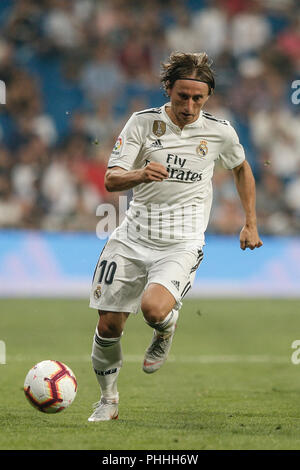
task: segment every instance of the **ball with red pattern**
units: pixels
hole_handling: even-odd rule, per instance
[[[53,360],[44,360],[30,369],[25,379],[24,386],[25,395],[32,406],[42,412],[49,413],[57,413],[70,406],[74,400],[77,392],[77,381],[75,376],[71,369],[62,362]]]

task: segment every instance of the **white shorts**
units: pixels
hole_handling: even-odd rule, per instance
[[[203,257],[203,253],[201,248],[179,243],[171,246],[166,249],[153,249],[131,241],[126,241],[111,237],[103,249],[95,269],[90,297],[90,307],[101,310],[115,312],[138,313],[143,292],[150,283],[162,284],[173,296],[176,302],[175,308],[180,309],[182,299],[192,286],[196,271]]]

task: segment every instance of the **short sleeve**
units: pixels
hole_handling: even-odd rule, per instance
[[[232,169],[236,167],[242,163],[245,159],[245,154],[243,146],[240,144],[238,136],[236,132],[232,126],[229,123],[226,127],[227,132],[222,150],[219,157],[223,165],[226,169]]]
[[[127,122],[125,126],[119,136],[117,140],[110,156],[108,164],[108,169],[114,166],[118,166],[127,170],[130,170],[133,166],[135,160],[138,155],[143,144],[141,136],[141,131],[139,123],[137,118],[134,113]]]

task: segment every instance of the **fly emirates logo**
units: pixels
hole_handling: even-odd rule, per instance
[[[202,179],[202,173],[196,172],[185,167],[186,163],[186,158],[180,157],[178,155],[169,153],[167,156],[166,163],[167,163],[166,170],[168,171],[169,175],[168,181],[181,182],[191,183],[203,180]],[[146,160],[145,165],[149,164],[151,160]]]

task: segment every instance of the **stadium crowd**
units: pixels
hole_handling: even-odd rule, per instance
[[[160,63],[174,50],[186,52],[206,51],[212,59],[216,73],[216,92],[207,103],[206,110],[217,117],[229,119],[238,133],[256,177],[258,223],[261,234],[295,235],[300,231],[300,105],[292,97],[292,83],[300,77],[300,8],[298,0],[142,0],[28,0],[16,1],[0,0],[0,78],[6,85],[6,105],[0,105],[0,227],[13,227],[49,230],[95,230],[97,222],[96,209],[103,202],[118,205],[118,193],[107,193],[103,182],[107,161],[119,132],[131,113],[145,108],[159,106],[166,101],[159,83]],[[214,205],[208,232],[228,234],[237,233],[244,221],[231,173],[217,166],[214,178]]]

